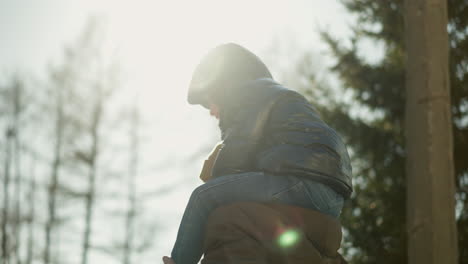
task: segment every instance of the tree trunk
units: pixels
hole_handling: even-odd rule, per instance
[[[404,13],[405,19],[405,31],[407,58],[406,65],[406,112],[407,180],[407,221],[408,243],[408,259],[410,264],[457,264],[457,245],[454,204],[455,200],[451,112],[448,64],[447,2],[442,0],[406,0]]]
[[[11,139],[14,135],[13,136],[14,131],[9,127],[6,132],[6,144],[5,142],[6,147],[4,172],[3,201],[2,221],[2,225],[1,256],[2,263],[5,264],[9,263],[9,241],[8,230],[7,225],[8,227],[9,209],[9,197],[10,175],[11,151]]]
[[[57,91],[56,119],[55,130],[55,135],[54,158],[52,165],[52,171],[50,181],[48,188],[48,219],[45,226],[45,241],[44,264],[49,264],[51,255],[51,239],[53,228],[55,224],[56,220],[56,203],[57,193],[59,178],[59,171],[61,164],[61,158],[63,135],[64,123],[63,125],[64,117],[64,100],[62,92],[58,86]]]
[[[20,143],[18,133],[19,133],[18,128],[17,119],[15,126],[14,149],[14,154],[13,159],[14,157],[15,171],[15,188],[16,186],[15,193],[16,194],[15,201],[15,218],[14,216],[15,222],[13,227],[14,231],[14,252],[16,259],[16,264],[21,264],[20,248],[21,240],[21,227],[22,223],[21,206],[21,194],[22,190],[21,188],[22,180],[21,171],[20,147]]]
[[[98,96],[93,114],[91,127],[92,143],[91,151],[88,158],[85,159],[89,166],[88,185],[88,191],[86,196],[85,207],[85,226],[83,244],[82,255],[82,259],[81,264],[88,264],[88,255],[90,247],[90,242],[92,230],[92,220],[94,207],[96,188],[96,182],[97,160],[99,152],[98,145],[99,147],[99,127],[101,118],[102,110],[102,96]],[[98,93],[102,93],[99,90]]]
[[[136,211],[136,182],[138,163],[138,156],[139,144],[138,140],[139,118],[137,106],[135,102],[134,107],[131,116],[130,134],[131,144],[131,155],[129,167],[128,188],[128,209],[126,217],[126,226],[125,224],[126,234],[124,245],[123,264],[131,264],[133,247],[134,226]]]
[[[95,172],[94,168],[90,168],[90,174],[88,180],[88,192],[86,196],[85,207],[86,212],[85,219],[85,226],[83,244],[82,255],[82,259],[81,264],[88,264],[88,255],[90,247],[90,240],[92,229],[92,219],[94,202],[95,190]]]
[[[31,179],[30,179],[29,204],[28,228],[27,254],[25,264],[32,264],[34,253],[34,232],[35,210],[36,187],[35,171],[36,159],[33,153],[32,158],[32,163],[31,167],[30,174]]]
[[[13,228],[15,241],[14,246],[14,252],[16,259],[16,264],[21,264],[20,248],[21,240],[21,198],[21,194],[22,190],[21,187],[22,181],[21,168],[21,164],[20,133],[20,125],[19,121],[20,115],[23,109],[23,104],[22,99],[23,95],[22,84],[18,81],[12,86],[13,92],[13,119],[14,139],[13,143],[14,147],[14,155],[13,155],[15,167],[15,188],[16,186],[15,195],[16,193],[15,202],[15,215],[14,219],[15,219]]]

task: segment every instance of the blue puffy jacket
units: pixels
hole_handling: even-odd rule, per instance
[[[279,175],[295,175],[308,178],[326,184],[347,198],[352,194],[352,171],[348,154],[346,147],[337,132],[321,120],[316,110],[303,96],[296,92],[285,88],[268,77],[247,82],[236,89],[235,103],[225,107],[221,117],[222,138],[224,144],[218,155],[213,171],[213,176],[218,177],[223,175],[251,171],[263,171]]]

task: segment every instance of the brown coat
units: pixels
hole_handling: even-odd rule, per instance
[[[340,223],[333,218],[315,211],[297,207],[271,203],[267,204],[242,202],[229,205],[216,209],[211,215],[207,224],[207,230],[204,245],[205,254],[201,264],[310,264],[337,264],[346,263],[338,253],[342,236]],[[289,229],[291,236],[285,238],[283,246],[278,242],[280,235]]]

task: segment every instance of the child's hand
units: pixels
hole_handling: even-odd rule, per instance
[[[164,263],[165,264],[175,264],[175,262],[170,258],[166,256],[165,255],[162,259]]]

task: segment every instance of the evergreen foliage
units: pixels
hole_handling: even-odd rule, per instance
[[[342,0],[343,4],[356,18],[351,39],[343,41],[335,38],[327,32],[322,32],[322,36],[329,46],[336,61],[332,69],[338,76],[346,93],[351,93],[353,100],[345,101],[341,100],[319,105],[323,118],[340,132],[345,139],[352,153],[355,190],[349,205],[345,207],[342,216],[342,222],[346,230],[344,250],[347,258],[353,263],[407,263],[405,212],[405,148],[404,127],[405,89],[403,0],[376,1],[370,0]],[[451,97],[453,118],[454,148],[454,155],[457,192],[456,200],[460,263],[468,263],[468,61],[468,0],[448,0],[449,13],[450,67]],[[365,50],[364,40],[383,46],[383,58],[375,62],[369,63],[369,50]],[[369,115],[363,116],[350,114],[355,108],[369,110]]]

